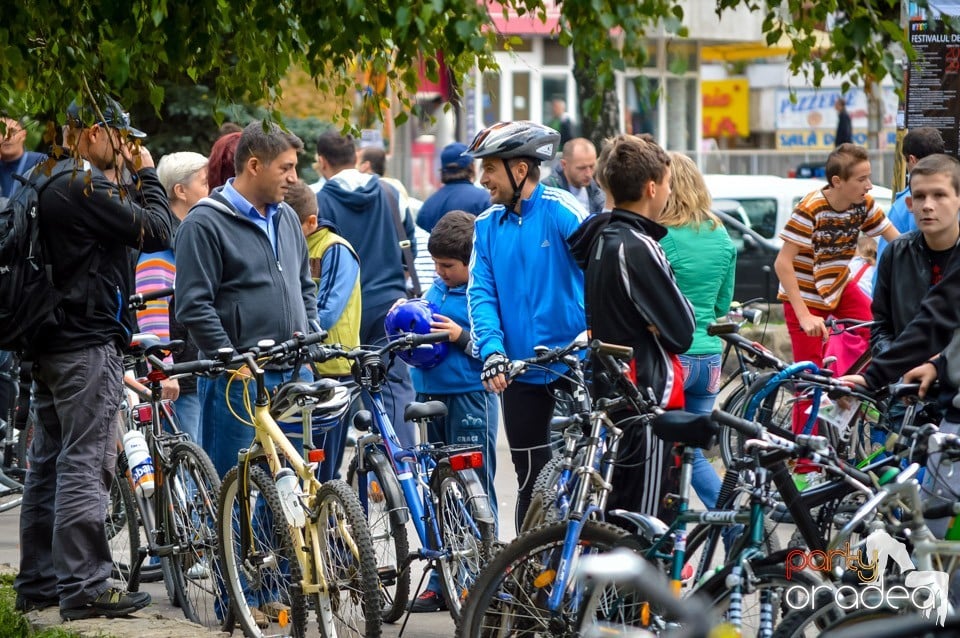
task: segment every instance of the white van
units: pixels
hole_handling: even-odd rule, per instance
[[[779,242],[777,235],[784,226],[796,205],[805,195],[824,186],[825,182],[821,179],[784,178],[772,175],[736,175],[708,174],[703,177],[713,200],[735,201],[739,203],[749,222],[750,227],[762,236]],[[892,192],[887,188],[875,185],[870,193],[884,211],[888,211],[892,200]]]

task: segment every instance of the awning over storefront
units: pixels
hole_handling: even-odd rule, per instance
[[[701,47],[701,57],[703,62],[733,62],[785,56],[793,50],[792,42],[784,34],[776,44],[771,46],[761,41],[720,44]],[[829,47],[830,39],[828,32],[818,30],[814,32],[816,40],[814,51]]]

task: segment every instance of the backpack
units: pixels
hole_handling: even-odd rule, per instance
[[[39,206],[40,193],[55,179],[71,171],[64,171],[50,177],[39,165],[28,179],[15,175],[21,186],[0,210],[0,350],[29,352],[40,335],[63,322],[63,312],[60,306],[62,295],[53,284],[51,267],[46,258],[46,250],[40,233]]]

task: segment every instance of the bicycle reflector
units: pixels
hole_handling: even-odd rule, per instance
[[[483,467],[483,454],[480,450],[455,454],[449,457],[451,468],[455,471],[461,471],[469,469],[478,469]]]
[[[146,425],[152,423],[152,415],[153,417],[152,405],[148,403],[143,403],[136,405],[132,408],[131,413],[134,419],[138,425]]]
[[[325,451],[322,449],[312,449],[308,451],[308,463],[322,463],[325,459]]]

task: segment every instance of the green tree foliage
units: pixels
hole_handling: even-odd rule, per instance
[[[294,65],[307,70],[321,90],[343,98],[340,120],[349,121],[357,88],[362,88],[364,68],[385,75],[396,95],[410,96],[417,86],[417,62],[422,59],[432,80],[438,77],[441,57],[453,78],[466,77],[473,66],[493,68],[492,52],[497,37],[484,4],[472,0],[194,0],[187,2],[160,0],[31,0],[4,7],[0,40],[0,109],[62,120],[63,106],[76,97],[87,98],[100,91],[116,94],[129,103],[148,103],[160,114],[170,86],[203,85],[214,104],[276,104],[281,79]],[[828,73],[846,74],[851,82],[877,81],[896,70],[890,43],[898,42],[909,50],[898,22],[898,0],[714,0],[718,12],[741,6],[764,13],[767,42],[774,43],[784,34],[794,42],[791,67],[808,72],[815,85]],[[589,77],[580,107],[586,121],[615,118],[616,108],[609,108],[615,71],[643,63],[646,34],[654,27],[682,36],[682,0],[562,0],[561,42],[574,47],[580,78]],[[815,29],[822,28],[829,14],[844,16],[832,24],[832,49],[814,54]],[[543,0],[503,0],[504,10],[545,15]],[[599,122],[599,135],[616,129],[616,124]],[[372,106],[382,111],[385,103],[379,101]]]
[[[9,111],[58,116],[72,99],[106,91],[133,103],[145,100],[159,113],[165,98],[165,86],[209,82],[210,93],[217,103],[258,103],[274,106],[280,81],[294,63],[307,70],[321,90],[349,98],[341,115],[346,120],[364,68],[384,73],[398,95],[410,95],[417,82],[417,62],[423,58],[428,74],[437,79],[440,53],[454,77],[464,77],[475,63],[490,69],[494,34],[486,8],[473,0],[419,0],[398,3],[394,0],[254,0],[235,2],[224,0],[193,0],[187,3],[164,0],[31,0],[4,7],[0,39],[0,102]],[[510,0],[521,12],[543,11],[541,0]]]
[[[785,36],[794,46],[788,57],[790,69],[807,77],[814,86],[819,86],[827,74],[843,76],[845,91],[852,83],[869,89],[889,75],[899,82],[902,78],[894,52],[900,50],[909,55],[913,54],[900,23],[900,0],[715,0],[717,15],[741,7],[764,14],[763,30],[768,45],[774,46]],[[573,45],[580,111],[585,135],[596,143],[620,129],[613,71],[642,66],[646,56],[645,37],[655,29],[680,37],[687,35],[683,23],[683,8],[696,0],[636,0],[628,3],[615,0],[564,0],[561,6],[562,23],[561,44]],[[832,27],[829,31],[831,46],[825,49],[818,47],[818,33],[826,28],[829,16]],[[926,8],[927,0],[918,0],[917,5]]]

